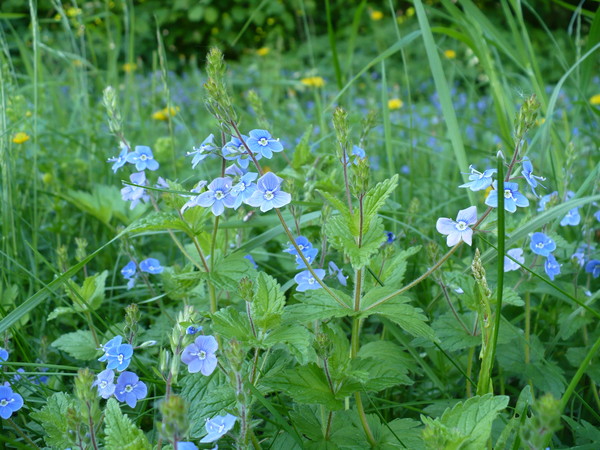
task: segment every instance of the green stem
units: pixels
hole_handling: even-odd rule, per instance
[[[23,431],[13,420],[9,418],[7,420],[14,428],[21,437],[26,441],[27,441],[29,445],[33,448],[39,449],[40,447],[35,444]]]

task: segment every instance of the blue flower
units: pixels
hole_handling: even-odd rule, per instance
[[[211,206],[212,213],[216,216],[221,215],[224,211],[225,207],[232,208],[235,202],[235,197],[231,195],[231,178],[227,177],[220,177],[213,180],[208,186],[208,190],[205,192],[199,195],[195,201],[196,204],[203,207],[207,207]]]
[[[13,393],[12,389],[8,383],[7,384],[0,386],[0,417],[4,419],[9,419],[13,413],[20,409],[23,405],[23,400],[22,396],[17,393]]]
[[[362,148],[355,145],[354,145],[351,153],[353,157],[353,158],[348,157],[348,159],[347,163],[349,164],[351,163],[358,166],[359,160],[366,158],[366,152]]]
[[[248,136],[242,135],[244,142],[236,137],[233,137],[222,149],[222,155],[225,160],[236,161],[241,168],[246,169],[252,160],[251,156],[250,156],[244,143],[249,141]],[[256,160],[260,160],[262,157],[262,153],[255,153],[254,156]]]
[[[394,233],[389,231],[387,232],[385,232],[386,238],[386,242],[385,240],[384,245],[391,245],[396,239],[396,237]]]
[[[297,274],[294,278],[295,282],[299,285],[296,288],[297,291],[302,292],[309,290],[316,290],[321,288],[321,286],[318,282],[313,276],[309,270],[305,270]],[[323,279],[326,273],[324,269],[314,269],[315,274],[317,275],[319,279]]]
[[[329,273],[333,275],[336,275],[339,282],[341,284],[344,286],[348,285],[347,284],[347,276],[344,276],[342,269],[338,268],[336,264],[332,261],[330,261],[328,265],[329,269]]]
[[[244,256],[244,258],[250,261],[254,268],[254,269],[258,269],[258,267],[252,255],[248,254]]]
[[[127,403],[133,409],[136,405],[137,401],[147,397],[147,387],[144,382],[140,381],[139,377],[133,372],[126,371],[121,373],[117,380],[115,388],[114,394],[118,401]]]
[[[113,164],[112,169],[114,173],[116,173],[118,169],[125,165],[127,161],[128,147],[122,144],[120,154],[116,157],[112,157],[107,160],[107,162],[112,162]]]
[[[291,202],[291,196],[290,194],[280,190],[280,186],[283,180],[271,172],[268,172],[258,180],[256,189],[252,195],[246,200],[246,204],[255,207],[259,207],[262,212],[268,211],[274,208],[280,208]]]
[[[542,197],[541,197],[537,211],[540,212],[545,210],[546,206],[549,202],[553,202],[558,200],[558,193],[559,192],[555,191],[553,192]]]
[[[305,237],[304,236],[300,236],[295,239],[295,242],[298,247],[303,253],[308,250],[312,249],[313,247],[312,243]],[[290,255],[298,256],[298,253],[295,247],[291,244],[290,244],[288,248],[282,251],[292,254]]]
[[[136,265],[134,261],[130,261],[121,269],[121,273],[124,278],[128,280],[129,280],[136,275],[137,269]]]
[[[198,450],[198,448],[193,442],[185,441],[178,441],[177,444],[177,449],[180,450]]]
[[[203,327],[201,326],[189,325],[186,330],[186,334],[191,335],[192,335],[196,334],[201,331]]]
[[[440,218],[437,220],[436,227],[437,231],[442,234],[447,236],[447,245],[451,247],[459,243],[461,240],[470,246],[472,243],[472,236],[473,232],[469,225],[474,225],[477,221],[477,213],[475,205],[458,212],[456,222],[448,218]]]
[[[539,197],[535,190],[535,189],[539,183],[543,188],[544,186],[536,180],[540,180],[544,181],[546,179],[543,177],[533,175],[533,167],[528,157],[524,157],[522,163],[522,169],[521,173],[524,177],[530,186],[533,193],[536,197]]]
[[[121,345],[123,337],[119,335],[114,337],[105,344],[101,346],[100,350],[105,353],[97,360],[103,362],[107,360],[110,352],[114,353],[117,347]]]
[[[91,386],[97,386],[99,396],[105,399],[107,399],[114,394],[116,385],[113,381],[115,374],[113,370],[107,369],[98,374],[96,379]]]
[[[210,152],[216,148],[213,144],[214,136],[213,134],[210,134],[200,145],[199,147],[193,147],[193,152],[187,152],[186,156],[194,155],[192,162],[192,168],[195,168],[198,163],[206,158]]]
[[[473,165],[469,165],[470,172],[469,179],[470,181],[466,183],[459,186],[461,188],[468,188],[473,191],[477,191],[485,189],[489,187],[493,183],[492,175],[497,172],[497,169],[487,169],[482,173],[476,170]]]
[[[121,344],[122,338],[121,336],[117,336],[103,346],[104,355],[97,360],[102,361],[107,361],[107,369],[115,369],[119,371],[123,371],[129,366],[133,352],[133,347],[129,344]]]
[[[139,186],[143,186],[147,184],[146,179],[145,172],[141,171],[142,172],[137,172],[130,175],[130,180],[133,184],[140,185],[138,186],[134,186],[128,185],[121,189],[121,193],[123,201],[131,201],[130,209],[132,209],[142,200],[145,202],[149,201],[149,196],[144,188]]]
[[[3,348],[0,347],[0,362],[4,362],[8,360],[9,356],[9,354],[7,350]],[[0,364],[0,367],[2,367],[2,364]]]
[[[241,168],[234,164],[232,164],[232,165],[226,168],[224,172],[227,175],[229,175],[235,178],[242,177],[245,173]]]
[[[127,162],[135,164],[136,170],[141,171],[147,169],[153,171],[157,170],[159,167],[159,163],[154,159],[152,151],[149,146],[136,146],[135,151],[127,155]]]
[[[247,145],[255,154],[259,154],[268,159],[272,158],[272,152],[279,152],[283,150],[283,146],[278,139],[273,139],[271,135],[267,130],[256,129],[249,132],[250,136],[247,140]]]
[[[182,215],[187,209],[192,207],[199,206],[198,201],[200,195],[191,196],[185,195],[181,195],[184,197],[191,197],[191,200],[187,201],[182,207],[180,211]],[[189,191],[195,193],[200,193],[207,183],[207,182],[203,180],[198,182],[196,186]]]
[[[594,278],[598,278],[599,275],[600,277],[600,260],[594,259],[589,261],[586,265],[585,270],[586,272],[592,274]]]
[[[525,207],[529,205],[529,200],[524,195],[519,192],[519,187],[517,183],[505,182],[504,185],[504,204],[505,210],[512,213],[516,211],[517,207]],[[491,191],[486,199],[485,204],[489,206],[497,208],[498,206],[498,200],[497,181],[493,181],[493,186],[494,190]]]
[[[239,182],[231,188],[231,193],[235,198],[235,200],[233,208],[236,209],[241,206],[242,202],[246,203],[247,199],[250,198],[256,189],[256,185],[252,183],[258,177],[258,173],[248,172],[240,178]]]
[[[213,373],[213,372],[217,366],[217,358],[215,354],[218,349],[218,344],[216,340],[213,336],[198,336],[192,344],[188,345],[183,351],[181,357],[182,362],[186,364],[190,373],[194,373],[201,372],[203,375],[208,376]]]
[[[545,271],[551,280],[553,281],[555,276],[556,275],[560,274],[560,266],[554,256],[550,253],[547,257],[544,266]]]
[[[568,211],[568,212],[563,218],[560,223],[561,226],[566,226],[568,225],[575,226],[579,225],[581,218],[580,214],[579,213],[579,208],[574,208]]]
[[[523,254],[523,250],[520,248],[515,248],[507,251],[507,254],[517,261],[521,264],[523,264],[525,260]],[[506,256],[504,258],[504,272],[515,271],[513,270],[518,270],[521,266]]]
[[[162,273],[164,269],[158,260],[154,258],[148,258],[140,262],[139,266],[141,271],[146,272],[152,274],[158,274]]]
[[[598,210],[595,214],[594,212],[594,216],[599,223],[600,221],[600,210]]]
[[[223,416],[217,416],[213,418],[206,421],[205,427],[208,434],[203,438],[201,439],[200,443],[211,443],[219,439],[224,435],[230,430],[232,429],[237,419],[238,418],[230,414]]]
[[[549,237],[543,233],[539,232],[532,233],[530,247],[533,252],[541,256],[547,257],[548,255],[556,249],[556,245],[554,241]]]
[[[302,251],[302,253],[310,265],[311,264],[312,264],[317,255],[319,250],[316,248],[313,248]],[[296,268],[301,269],[306,268],[306,265],[300,256],[301,255],[296,255]]]

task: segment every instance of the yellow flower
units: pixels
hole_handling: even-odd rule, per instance
[[[382,19],[384,15],[383,14],[381,11],[377,11],[377,10],[371,12],[370,16],[373,21],[378,21]]]
[[[411,17],[414,16],[415,12],[415,11],[414,7],[409,7],[406,11],[406,15],[407,17]]]
[[[392,99],[388,100],[388,107],[390,110],[394,110],[399,109],[403,107],[403,101],[397,98]]]
[[[314,77],[309,77],[303,78],[299,81],[303,84],[310,87],[323,87],[325,83],[325,81],[322,77],[318,76],[312,76]]]
[[[48,173],[44,173],[42,177],[42,180],[44,184],[49,184],[53,181],[53,177],[52,174]]]
[[[452,59],[456,58],[456,53],[454,50],[450,49],[444,51],[444,56],[448,59]]]
[[[126,63],[122,66],[123,70],[127,73],[130,73],[136,70],[137,69],[137,65],[134,63]]]
[[[28,110],[29,111],[26,111],[25,115],[26,117],[30,117],[32,116],[32,112]]]
[[[600,105],[600,94],[597,94],[593,96],[589,99],[590,104],[595,105]]]
[[[541,125],[545,123],[546,119],[542,117],[543,118],[538,118],[536,121],[536,125],[540,126]]]
[[[276,20],[274,18],[270,17],[267,20],[267,25],[272,26],[274,23],[275,25]]]
[[[161,110],[157,111],[152,114],[152,118],[156,120],[166,121],[167,120],[171,117],[175,116],[180,109],[179,107],[174,107],[168,108],[166,107]]]
[[[24,132],[17,132],[13,137],[12,142],[17,144],[21,144],[29,140],[30,138],[31,137]]]
[[[266,56],[270,51],[271,50],[267,47],[262,47],[256,50],[256,54],[260,56]]]
[[[83,11],[79,8],[71,7],[69,8],[68,8],[66,12],[68,17],[74,17],[80,15],[82,12]]]

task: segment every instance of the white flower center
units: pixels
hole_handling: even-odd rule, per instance
[[[216,191],[215,194],[215,199],[219,200],[223,198],[224,196],[223,192],[221,191]]]
[[[308,284],[312,285],[314,284],[316,280],[312,277],[311,276],[308,280]]]
[[[129,393],[130,392],[133,390],[134,386],[130,384],[128,384],[127,386],[126,384],[124,391]]]
[[[267,139],[263,137],[264,138],[259,139],[258,141],[259,145],[263,146],[267,146],[268,145],[268,141]]]
[[[198,359],[203,360],[206,358],[206,352],[202,350],[201,350],[195,354],[198,356]]]
[[[536,245],[537,248],[542,248],[544,247],[544,243],[542,242],[538,242]]]
[[[5,399],[1,399],[3,400],[0,400],[0,407],[4,407],[8,405],[9,402]]]
[[[140,156],[140,158],[143,162],[144,161],[148,159],[147,155],[143,154]]]
[[[467,226],[466,222],[462,221],[458,221],[455,227],[459,231],[464,231],[467,227]]]
[[[298,247],[301,251],[305,248],[304,247],[302,244],[299,244]]]
[[[269,190],[266,190],[264,194],[264,199],[267,200],[272,200],[274,197],[273,192]]]
[[[105,389],[108,384],[108,382],[104,380],[100,382],[100,387],[101,389]]]
[[[512,191],[509,189],[505,189],[504,192],[504,196],[506,199],[513,198]]]
[[[121,363],[122,363],[124,359],[124,355],[123,354],[119,354],[117,357],[118,362]]]

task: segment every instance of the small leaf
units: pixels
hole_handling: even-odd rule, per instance
[[[312,334],[304,327],[300,325],[292,325],[290,326],[281,326],[269,333],[267,337],[262,342],[263,347],[270,348],[277,343],[285,344],[289,350],[297,359],[300,364],[305,364],[316,359],[316,355],[312,345]]]
[[[74,358],[83,361],[91,361],[97,359],[99,353],[91,332],[86,330],[81,330],[74,332],[65,334],[53,342],[51,345],[67,353]]]
[[[301,170],[302,166],[306,164],[310,164],[314,160],[314,156],[310,153],[310,143],[312,139],[312,133],[313,129],[312,125],[309,125],[299,142],[295,147],[292,161],[291,166],[297,170]]]
[[[385,203],[388,197],[390,196],[397,186],[399,177],[397,173],[391,179],[387,179],[379,183],[373,188],[368,191],[365,196],[363,202],[363,219],[365,224],[370,224],[372,220],[378,213]]]
[[[360,349],[358,354],[359,358],[353,367],[366,372],[366,378],[361,381],[365,390],[378,392],[384,389],[402,384],[409,385],[414,382],[407,376],[408,368],[413,366],[410,359],[400,347],[393,343],[388,341],[377,341],[364,344]]]
[[[31,414],[32,419],[40,422],[45,432],[44,440],[49,447],[58,448],[66,448],[75,446],[74,436],[69,432],[68,417],[68,408],[75,408],[75,402],[72,397],[62,392],[59,392],[52,395],[42,409]]]
[[[285,307],[283,317],[284,323],[292,324],[297,323],[305,323],[317,320],[329,319],[335,317],[342,317],[355,314],[351,307],[343,308],[323,289],[305,291],[304,295],[297,296],[301,303]],[[343,292],[332,289],[333,292],[344,302],[350,306],[351,300],[349,296]]]
[[[231,306],[220,310],[211,316],[213,322],[212,325],[213,330],[226,340],[235,339],[243,343],[256,343],[256,339],[252,333],[251,325],[246,315],[241,313]]]
[[[108,450],[143,450],[152,448],[142,430],[135,425],[128,416],[123,414],[118,403],[114,398],[110,398],[107,403],[105,414],[105,448]]]
[[[360,246],[358,245],[357,240],[353,235],[346,220],[341,216],[334,216],[325,224],[325,232],[334,248],[345,253],[350,259],[353,267],[356,271],[369,263],[371,257],[378,252],[382,244],[386,238],[384,232],[383,223],[379,217],[374,218],[368,230],[364,235]]]
[[[407,260],[409,257],[419,253],[422,247],[419,245],[401,251],[388,262],[386,262],[385,267],[381,275],[380,279],[384,282],[386,286],[400,286],[403,281],[406,270],[408,265]]]
[[[453,314],[449,313],[444,314],[436,319],[432,324],[433,328],[442,348],[450,352],[475,347],[483,343],[480,335],[473,336],[469,330],[473,329],[473,322],[475,319],[475,312],[468,313],[459,315],[467,328],[467,331],[462,327],[459,321],[455,318]]]
[[[129,233],[140,233],[148,231],[153,231],[180,230],[187,233],[191,233],[191,231],[185,222],[184,223],[177,214],[169,212],[154,211],[138,219],[128,226],[126,230]]]
[[[282,314],[285,302],[285,295],[281,291],[281,287],[274,278],[261,271],[255,281],[253,300],[250,307],[252,318],[256,326],[260,329],[264,331],[271,329],[278,325]]]

